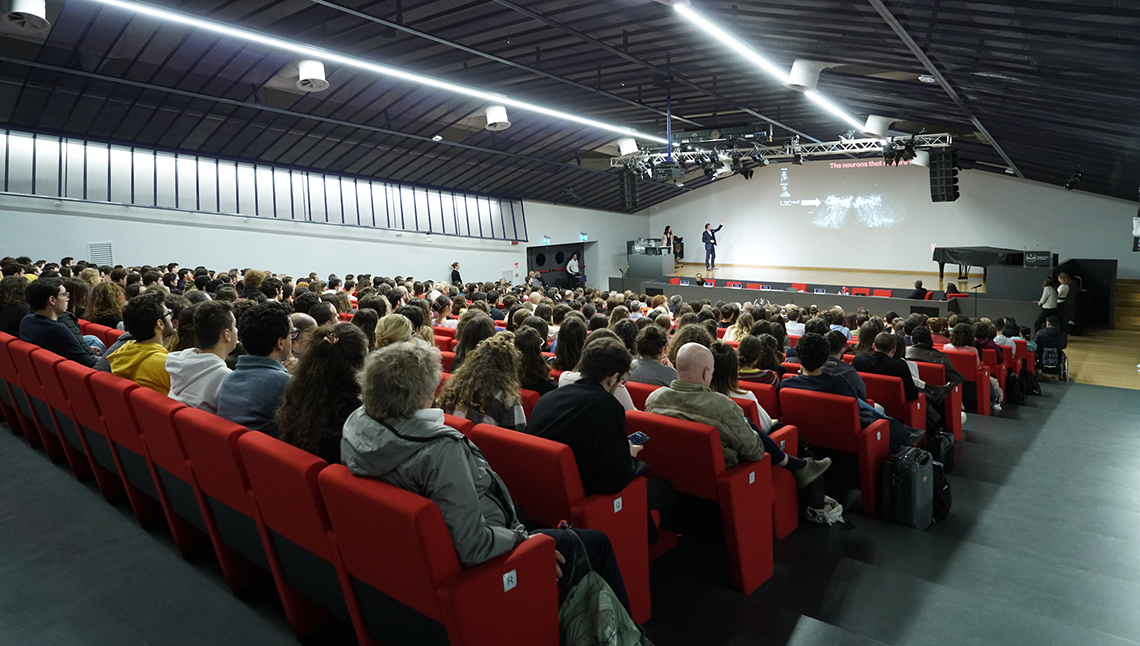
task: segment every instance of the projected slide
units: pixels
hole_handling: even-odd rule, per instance
[[[879,192],[877,182],[866,182],[866,174],[859,178],[844,178],[844,169],[883,164],[880,160],[850,163],[830,163],[830,168],[814,178],[815,189],[799,187],[792,179],[793,169],[784,166],[780,172],[780,206],[789,209],[802,209],[804,214],[811,218],[812,225],[826,229],[839,230],[847,226],[862,226],[868,228],[888,228],[904,220],[906,215],[905,209],[893,205],[889,195]]]

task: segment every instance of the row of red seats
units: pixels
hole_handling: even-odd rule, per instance
[[[311,454],[202,411],[190,408],[116,376],[91,370],[0,333],[0,410],[11,429],[45,450],[54,461],[66,459],[78,479],[92,478],[108,500],[125,494],[140,524],[166,519],[177,547],[185,552],[212,545],[228,584],[237,591],[268,575],[275,581],[292,630],[303,637],[336,616],[354,625],[360,643],[477,644],[516,642],[558,644],[557,592],[552,571],[553,541],[543,536],[525,542],[509,553],[466,572],[461,568],[438,508],[426,499],[375,480],[354,477],[341,465],[329,465]],[[644,534],[644,511],[639,520]]]

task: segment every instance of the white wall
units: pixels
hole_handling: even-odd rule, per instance
[[[25,255],[57,261],[63,256],[87,257],[87,242],[113,242],[115,263],[133,265],[179,262],[184,266],[204,265],[216,269],[256,267],[294,275],[364,273],[379,275],[410,274],[418,278],[448,280],[451,262],[459,261],[465,281],[498,279],[504,270],[517,266],[525,273],[525,243],[433,236],[429,242],[424,234],[402,233],[362,228],[82,202],[0,195],[0,255]],[[578,241],[581,232],[598,241],[599,267],[590,273],[591,284],[602,284],[624,264],[625,240],[647,234],[647,216],[610,213],[538,203],[524,205],[531,244],[540,243],[546,234],[556,243]]]
[[[809,162],[802,166],[776,164],[757,170],[752,180],[735,177],[719,180],[709,187],[648,209],[653,234],[659,235],[667,223],[686,240],[686,261],[703,263],[704,253],[701,237],[704,223],[726,219],[726,226],[718,235],[718,264],[938,271],[931,254],[931,246],[989,246],[1019,249],[1051,249],[1062,258],[1119,259],[1119,277],[1140,279],[1140,253],[1131,252],[1131,218],[1137,213],[1135,203],[979,171],[959,172],[960,199],[952,203],[931,203],[927,170],[918,166],[832,168],[828,162]],[[899,219],[892,226],[876,228],[861,223],[854,209],[848,211],[844,224],[838,229],[819,228],[812,221],[824,211],[823,206],[780,206],[781,200],[822,199],[829,195],[842,196],[881,194],[886,208],[878,211],[879,216],[889,212]],[[781,169],[788,168],[790,198],[781,198]]]

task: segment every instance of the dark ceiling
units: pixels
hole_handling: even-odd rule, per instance
[[[0,36],[0,123],[18,129],[503,196],[623,210],[616,173],[600,149],[616,135],[512,109],[512,128],[497,133],[481,129],[484,103],[349,68],[328,68],[329,90],[308,95],[288,89],[294,55],[141,17],[87,0],[49,1],[50,32],[38,38]],[[896,133],[953,131],[961,167],[1002,173],[1011,165],[1028,179],[1062,186],[1079,165],[1084,175],[1079,190],[1135,200],[1140,182],[1140,3],[1117,0],[1058,2],[903,0],[726,2],[697,0],[693,6],[787,68],[797,57],[826,62],[819,89],[860,120],[872,113],[898,118]],[[157,5],[663,135],[667,92],[671,93],[675,130],[773,124],[777,141],[794,133],[818,140],[834,140],[847,126],[726,51],[667,7],[651,0],[562,1],[510,0],[379,1],[337,0],[160,0]],[[706,185],[699,171],[681,187],[641,180],[640,209]],[[918,75],[941,76],[947,85],[922,83]]]

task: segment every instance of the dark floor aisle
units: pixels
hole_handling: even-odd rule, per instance
[[[658,646],[942,644],[1129,645],[1140,639],[1140,497],[1134,494],[1140,479],[1135,457],[1140,451],[1140,392],[1082,385],[1046,383],[1044,396],[990,418],[970,415],[953,474],[954,512],[947,521],[924,533],[849,514],[847,524],[825,527],[805,524],[787,540],[776,542],[776,577],[749,598],[728,588],[723,551],[689,540],[653,565],[654,615],[647,628]],[[269,583],[235,597],[225,584],[210,553],[181,557],[164,529],[140,529],[125,504],[107,505],[93,485],[76,482],[64,465],[54,465],[5,428],[0,433],[0,645],[64,645],[295,644]],[[351,631],[342,626],[323,631],[311,644],[352,643]]]

